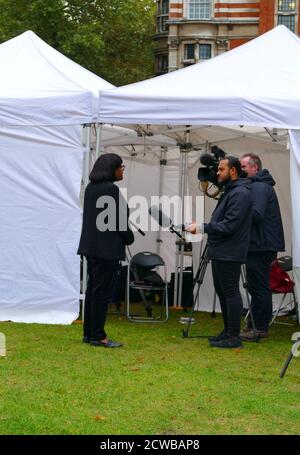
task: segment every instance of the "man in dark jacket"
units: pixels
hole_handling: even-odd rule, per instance
[[[278,200],[274,189],[275,181],[267,170],[262,168],[262,164],[260,159],[257,155],[251,154],[247,154],[242,157],[241,162],[242,170],[246,172],[252,183],[253,217],[249,250],[246,266],[248,289],[251,295],[251,305],[255,327],[254,331],[249,320],[249,326],[241,332],[242,339],[246,341],[256,341],[258,337],[262,338],[266,338],[268,334],[268,329],[272,316],[272,293],[270,287],[270,267],[272,262],[277,256],[277,252],[285,250],[283,229],[280,210]]]
[[[219,161],[218,170],[218,182],[224,186],[224,192],[220,198],[209,223],[201,226],[199,230],[208,234],[208,256],[211,260],[214,286],[220,302],[224,324],[224,328],[221,333],[209,339],[212,346],[222,348],[235,348],[243,346],[239,336],[243,304],[239,289],[239,284],[241,265],[246,261],[249,245],[251,225],[252,204],[251,193],[251,182],[247,179],[239,178],[242,173],[239,159],[229,156]],[[185,228],[188,232],[196,233],[196,225],[193,223]]]

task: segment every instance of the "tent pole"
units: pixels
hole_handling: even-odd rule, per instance
[[[159,199],[161,198],[162,194],[162,188],[163,172],[163,168],[166,164],[166,155],[167,147],[165,146],[161,146],[160,157],[160,165],[159,172],[160,170],[159,179],[159,189],[158,193]],[[157,254],[160,255],[161,245],[162,241],[161,237],[162,233],[162,228],[159,224],[159,229],[157,233],[157,240],[156,238],[157,246]]]
[[[103,124],[101,123],[99,124],[97,124],[96,133],[96,161],[99,156],[101,151],[101,147],[102,131]]]
[[[83,145],[85,148],[84,158],[83,171],[83,185],[85,190],[88,184],[89,180],[90,157],[90,149],[91,129],[91,125],[83,125]],[[84,323],[84,314],[85,296],[87,285],[87,262],[85,257],[83,257],[83,264],[82,287],[82,292],[83,296],[82,303],[82,320]]]
[[[190,149],[190,144],[189,146],[190,138],[190,132],[188,128],[185,132],[185,143],[181,150],[182,158],[183,156],[182,163],[182,167],[181,172],[182,170],[181,189],[181,219],[180,224],[184,224],[185,216],[185,198],[187,190],[187,171],[188,153]],[[180,304],[177,306],[182,306],[182,299],[183,277],[184,255],[184,242],[181,241],[179,251],[180,251],[179,280],[178,303]],[[184,235],[184,232],[180,232]]]
[[[174,290],[174,294],[173,305],[174,307],[178,307],[178,276],[179,256],[179,251],[180,251],[178,242],[176,241],[175,263],[175,269]],[[182,191],[182,175],[183,159],[182,161],[183,156],[182,151],[182,147],[180,147],[180,156],[179,173],[179,177],[178,194],[181,195]]]
[[[178,306],[182,306],[182,301],[181,303],[182,297],[183,277],[184,249],[184,245],[180,239],[179,244],[179,279],[178,302]],[[181,201],[181,214],[180,223],[181,225],[184,221],[184,214],[185,208],[184,204],[185,186],[185,170],[186,156],[186,152],[184,149],[181,153],[182,159],[182,176],[181,183],[182,181],[181,190],[181,195],[180,193]]]

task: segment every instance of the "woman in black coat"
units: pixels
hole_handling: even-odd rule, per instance
[[[111,302],[117,275],[119,261],[125,259],[125,246],[133,243],[134,236],[128,225],[129,210],[125,200],[121,194],[119,188],[112,182],[122,180],[125,167],[122,163],[122,159],[116,154],[104,154],[98,158],[89,176],[90,182],[85,190],[82,231],[78,250],[78,254],[86,256],[88,268],[88,282],[85,296],[83,342],[89,343],[94,346],[113,347],[123,346],[119,343],[109,340],[104,329],[109,303]]]

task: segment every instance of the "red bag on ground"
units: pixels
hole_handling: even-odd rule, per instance
[[[276,258],[276,260],[272,262],[271,266],[270,275],[270,287],[273,293],[274,292],[284,293],[291,292],[293,289],[295,284],[287,272],[282,269],[278,264],[278,260]]]

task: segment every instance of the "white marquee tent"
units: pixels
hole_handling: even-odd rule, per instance
[[[0,239],[2,255],[0,288],[1,292],[0,319],[27,322],[69,323],[78,315],[79,279],[79,258],[75,255],[81,226],[81,211],[79,203],[79,192],[84,152],[90,149],[88,134],[83,145],[81,125],[95,122],[99,99],[99,91],[112,88],[110,84],[71,61],[47,45],[32,32],[27,32],[0,46],[0,56],[4,68],[0,76],[0,97],[1,101],[0,120],[0,149],[2,169],[1,190],[2,197],[0,205],[1,214]],[[139,136],[121,128],[98,128],[106,131],[102,135],[101,150],[114,151],[123,155],[128,164],[126,182],[129,195],[155,193],[173,195],[178,185],[178,149],[174,150],[174,141],[162,137],[157,133],[163,131],[182,144],[185,140],[185,127],[175,127],[158,120],[163,127],[155,128],[155,136],[149,137],[143,133],[152,133],[148,126],[136,126]],[[269,136],[248,129],[240,130],[192,126],[190,136],[191,142],[203,151],[208,141],[219,145],[228,151],[237,153],[242,142],[246,152],[256,146],[268,156],[270,151],[277,153],[276,162],[281,163],[275,171],[275,178],[280,175],[279,170],[286,165],[282,143],[286,137],[278,132],[278,142],[272,143],[266,140]],[[199,192],[195,185],[200,151],[191,151],[189,155],[189,171],[192,195]],[[172,268],[174,264],[174,256],[168,247],[174,240],[170,234],[162,250]],[[163,169],[159,164],[162,151],[161,146],[169,147],[167,154],[168,165]],[[138,239],[132,252],[145,249],[145,240]],[[208,309],[211,302],[211,286],[206,286],[207,295]],[[149,243],[149,249],[157,244],[154,235]],[[289,216],[289,203],[285,212],[285,222]],[[156,176],[147,182],[144,175]],[[141,176],[140,187],[137,186],[137,175]],[[265,164],[272,169],[272,160]],[[186,125],[186,118],[182,118],[181,124]],[[125,118],[125,125],[133,120]],[[85,160],[85,174],[89,171]],[[114,93],[127,87],[107,92]],[[179,83],[181,92],[185,84]],[[286,193],[280,197],[287,201]],[[151,82],[145,81],[134,86]],[[285,176],[289,170],[285,167]]]
[[[77,317],[79,308],[79,258],[76,254],[81,226],[81,212],[79,197],[84,152],[89,148],[82,145],[82,124],[89,124],[95,120],[100,90],[109,89],[112,85],[76,64],[46,44],[30,31],[0,45],[0,156],[1,168],[0,191],[0,248],[1,252],[0,271],[0,319],[27,322],[70,323]]]
[[[265,128],[274,142],[278,136],[278,129],[288,129],[291,143],[290,164],[290,173],[292,212],[292,250],[297,289],[300,296],[300,214],[299,205],[300,183],[300,131],[300,93],[300,40],[284,26],[279,26],[269,32],[233,50],[205,62],[165,75],[134,84],[102,92],[100,97],[98,122],[131,125],[139,124],[147,132],[173,135],[185,129],[188,124],[191,131],[200,125],[235,126],[239,125]]]

